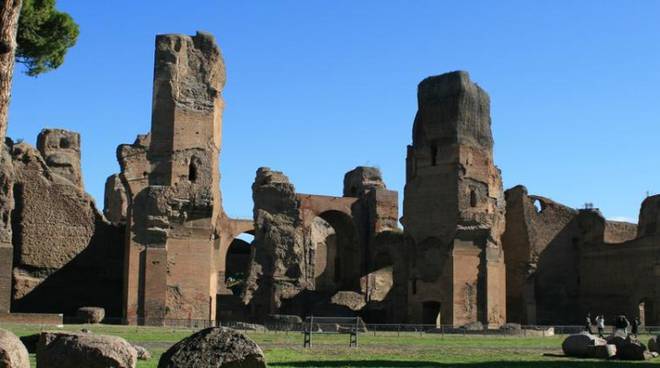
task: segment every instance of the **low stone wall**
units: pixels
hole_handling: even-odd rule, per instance
[[[48,314],[26,313],[0,313],[0,323],[9,323],[32,324],[57,325],[63,325],[63,314]]]

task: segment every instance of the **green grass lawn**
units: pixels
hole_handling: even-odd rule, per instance
[[[301,346],[303,341],[301,333],[265,332],[248,332],[249,336],[261,346],[271,367],[391,367],[483,368],[488,367],[500,368],[509,367],[552,368],[575,367],[579,368],[602,367],[610,368],[631,366],[640,367],[660,367],[660,358],[647,362],[629,362],[568,359],[560,356],[561,348],[562,336],[538,338],[462,335],[411,334],[379,333],[376,337],[371,333],[360,335],[358,348],[348,348],[349,335],[313,335],[313,348],[306,349]],[[131,342],[147,347],[154,355],[153,360],[138,363],[138,368],[156,368],[160,355],[172,344],[191,334],[192,330],[164,328],[94,325],[81,326],[68,325],[64,330],[77,331],[84,327],[95,333],[121,336]],[[40,326],[6,325],[0,327],[10,330],[20,336],[35,333],[41,330]],[[642,336],[642,341],[647,341],[649,336]]]

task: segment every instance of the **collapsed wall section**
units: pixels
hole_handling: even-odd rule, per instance
[[[543,197],[528,195],[527,189],[522,186],[517,186],[506,191],[507,210],[506,215],[506,230],[502,238],[507,270],[507,299],[508,321],[525,324],[547,324],[565,320],[566,311],[573,311],[578,308],[579,286],[579,244],[581,237],[576,219],[578,211]]]
[[[258,169],[252,188],[253,194],[255,231],[253,245],[255,251],[247,280],[244,302],[251,305],[253,313],[257,317],[276,312],[282,305],[284,299],[291,299],[310,286],[307,268],[309,264],[306,254],[305,240],[301,223],[300,203],[296,197],[295,187],[283,173],[263,167]]]
[[[6,313],[10,312],[12,289],[13,253],[11,215],[14,207],[13,188],[14,172],[10,150],[4,142],[0,142],[0,313]]]
[[[10,223],[11,231],[3,243],[12,247],[3,246],[0,289],[3,293],[2,303],[4,312],[61,313],[71,317],[80,306],[90,305],[104,307],[109,317],[121,317],[121,285],[123,250],[121,244],[122,228],[108,223],[98,211],[93,200],[83,189],[80,168],[80,139],[78,133],[57,129],[43,129],[38,136],[38,150],[25,143],[15,144],[9,140],[3,147],[2,177],[4,189],[3,195],[12,194],[5,204],[11,205],[11,212],[2,218]]]
[[[394,273],[395,261],[402,260],[400,233],[396,225],[398,216],[397,193],[386,189],[379,170],[366,167],[359,167],[348,172],[344,179],[344,197],[338,197],[297,193],[294,186],[283,173],[264,168],[258,170],[253,187],[255,234],[253,245],[254,253],[243,301],[250,306],[254,318],[260,319],[269,313],[327,316],[347,315],[359,315],[383,322],[400,315],[403,308],[393,300],[402,295],[399,281],[405,273],[398,262]]]

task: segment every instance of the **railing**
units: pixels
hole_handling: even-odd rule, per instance
[[[509,328],[489,329],[473,329],[443,325],[426,324],[369,323],[360,325],[358,333],[376,336],[426,335],[471,335],[537,337],[574,334],[584,331],[584,326],[576,325],[505,325]],[[129,325],[138,328],[160,328],[183,329],[195,331],[214,326],[223,326],[242,331],[260,333],[301,333],[305,331],[305,320],[271,321],[264,323],[258,323],[238,321],[217,321],[186,319],[143,319],[130,321],[120,318],[107,317],[103,321],[103,325]],[[57,327],[37,321],[21,321],[20,323],[6,322],[0,322],[0,326],[12,324],[28,324],[41,326],[42,330]],[[644,334],[660,335],[660,326],[641,326],[639,333]],[[72,317],[64,317],[64,325],[85,325],[80,319]],[[614,330],[613,326],[606,326],[604,334],[609,335]],[[595,334],[599,333],[594,325],[591,330]],[[333,328],[330,323],[320,328]],[[340,327],[342,323],[332,323]],[[315,323],[323,322],[318,319]],[[355,321],[354,317],[351,321]]]

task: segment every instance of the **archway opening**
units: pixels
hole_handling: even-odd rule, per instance
[[[441,327],[441,303],[436,301],[428,301],[422,303],[422,320],[423,324],[435,325],[437,327]]]
[[[251,251],[251,246],[254,239],[254,235],[247,233],[242,233],[232,241],[227,251],[225,266],[225,285],[231,291],[233,295],[240,296],[244,289],[245,285],[245,281],[247,277],[249,268]]]
[[[336,211],[327,211],[314,218],[311,228],[311,235],[314,251],[314,264],[316,291],[333,292],[339,290],[359,290],[360,278],[364,273],[363,255],[355,227],[351,217],[344,213]]]

